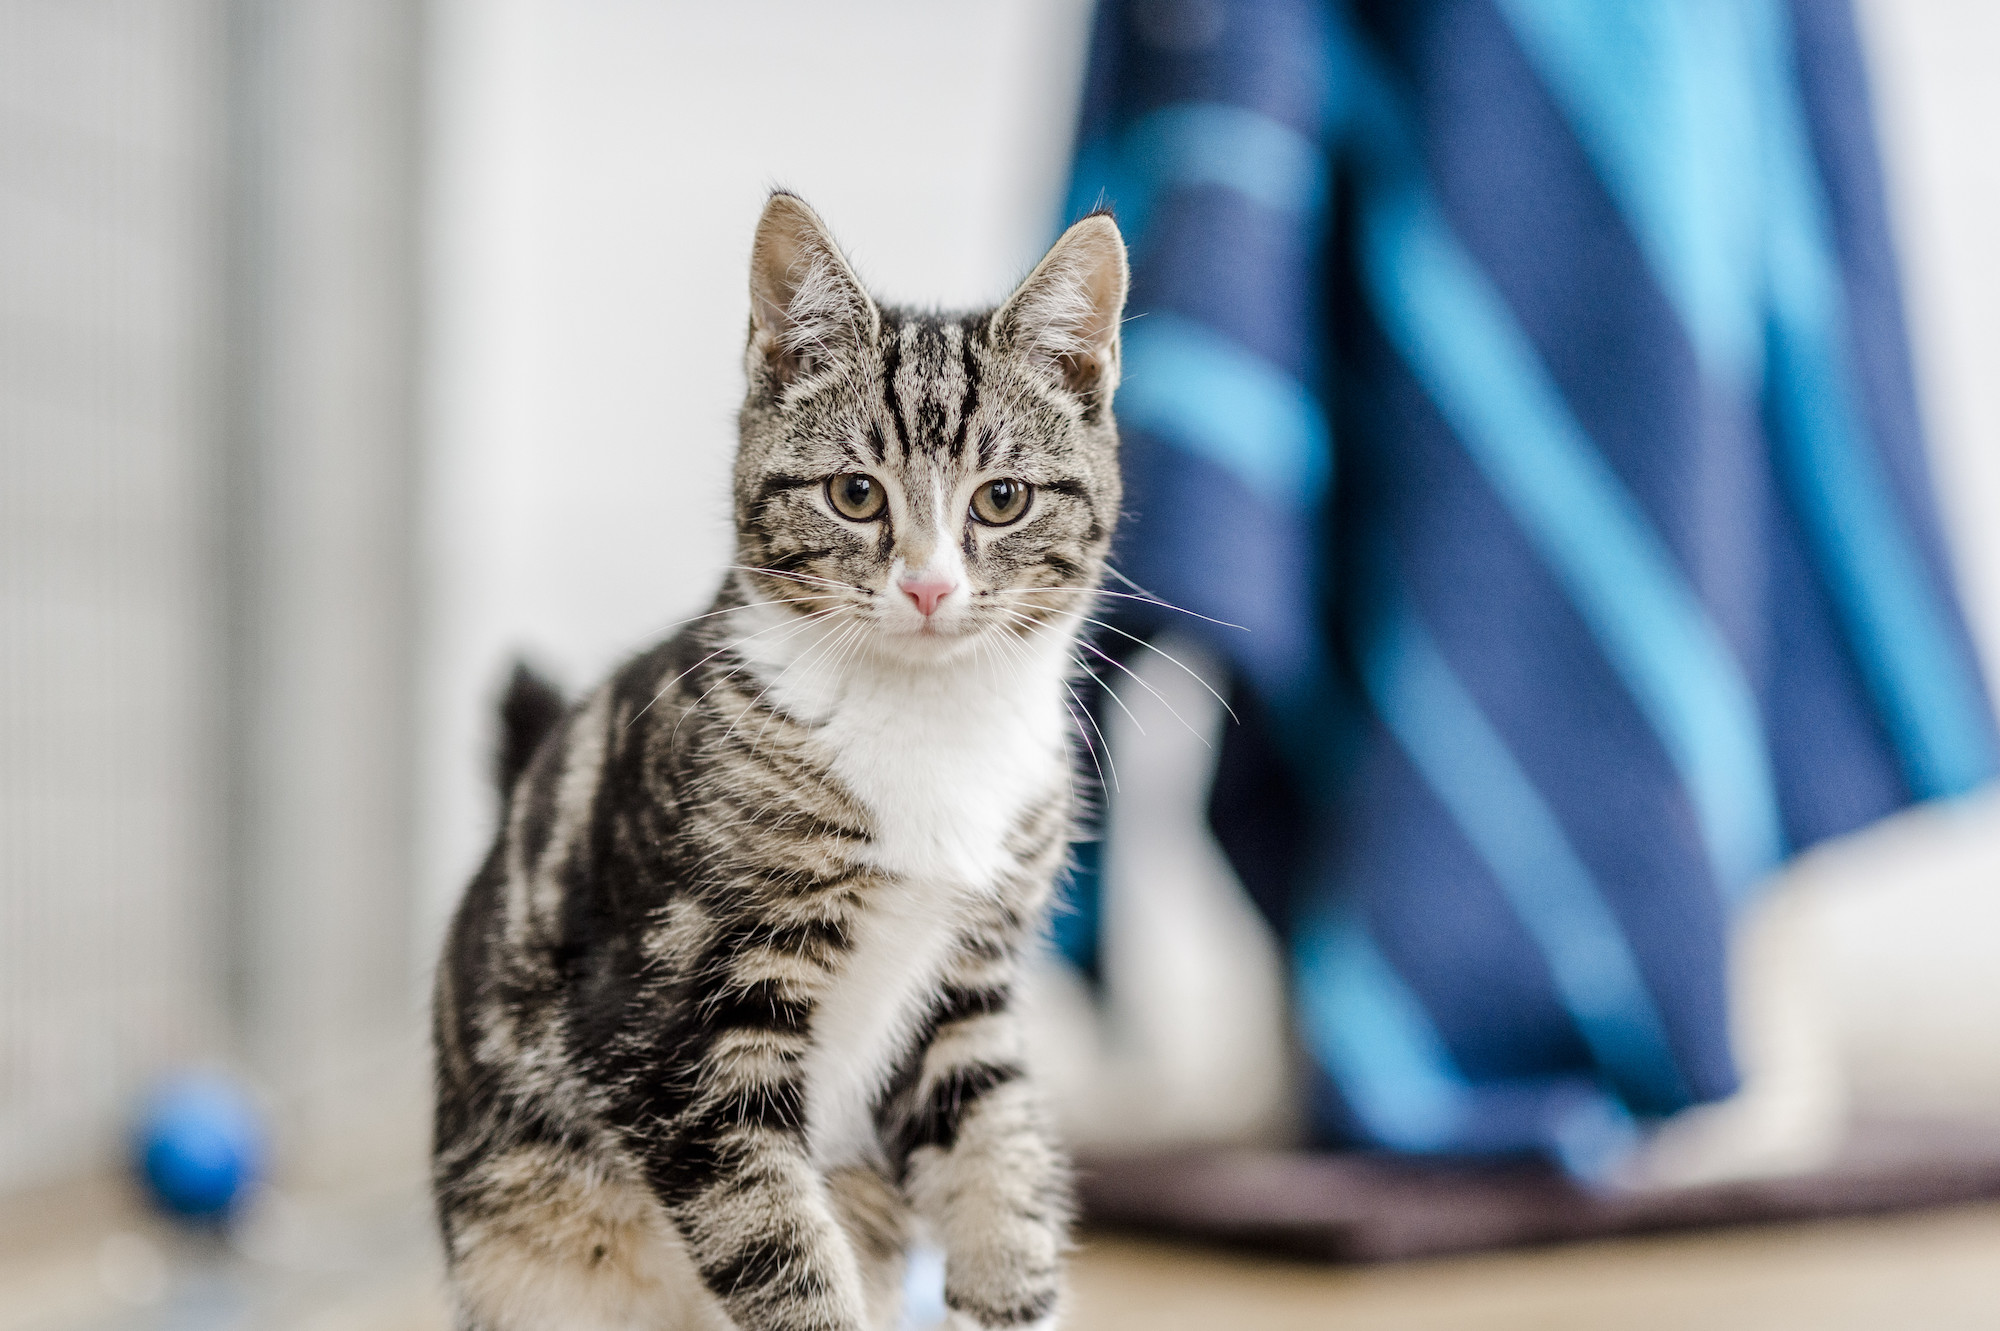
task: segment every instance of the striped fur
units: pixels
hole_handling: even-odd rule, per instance
[[[1125,277],[1123,245],[1108,217],[1079,222],[1000,310],[963,317],[898,312],[870,300],[811,211],[782,193],[768,205],[753,252],[752,315],[735,489],[739,557],[710,611],[559,715],[524,675],[506,712],[548,732],[509,738],[506,765],[517,769],[497,842],[458,910],[436,982],[436,1197],[463,1331],[696,1327],[828,1331],[895,1326],[903,1248],[919,1223],[947,1250],[947,1299],[963,1327],[1046,1327],[1059,1316],[1068,1206],[1065,1166],[1025,1072],[1011,993],[1070,837],[1069,671],[1120,502],[1112,396]],[[974,488],[999,477],[1033,486],[1029,512],[1013,526],[989,527],[968,515]],[[886,487],[887,511],[872,523],[839,517],[825,481],[854,471]],[[919,571],[957,583],[928,620],[896,582]]]

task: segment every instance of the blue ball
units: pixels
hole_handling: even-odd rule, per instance
[[[189,1219],[220,1220],[245,1199],[262,1175],[266,1164],[267,1140],[264,1125],[250,1096],[241,1085],[219,1074],[187,1074],[160,1083],[147,1098],[139,1120],[135,1149],[137,1169],[152,1198],[167,1212]]]

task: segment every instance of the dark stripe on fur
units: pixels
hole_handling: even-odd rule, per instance
[[[701,1269],[703,1276],[715,1289],[733,1292],[757,1291],[763,1302],[775,1302],[780,1298],[808,1299],[822,1296],[826,1289],[819,1274],[798,1268],[796,1243],[782,1235],[761,1238],[746,1243],[721,1264]]]
[[[900,1157],[904,1159],[918,1149],[932,1147],[948,1150],[955,1144],[961,1122],[966,1111],[993,1089],[1019,1079],[1024,1069],[1012,1063],[998,1064],[973,1063],[955,1067],[938,1080],[904,1126],[898,1145]]]
[[[692,1116],[683,1120],[683,1130],[687,1136],[702,1140],[719,1140],[732,1131],[748,1126],[803,1134],[806,1121],[806,1099],[803,1084],[796,1078],[788,1078],[781,1081],[745,1086],[714,1097]]]
[[[901,361],[900,330],[885,328],[881,377],[883,400],[890,413],[903,460],[907,463],[911,450],[910,434],[895,384],[895,380]]]
[[[963,456],[970,422],[979,402],[980,382],[979,364],[974,352],[970,332],[966,331],[961,340],[961,367],[966,383],[959,409],[957,426],[949,448],[950,455],[955,459]]]
[[[752,511],[760,514],[769,500],[777,495],[823,484],[823,478],[819,478],[782,474],[774,474],[765,478],[758,488],[752,504]]]
[[[829,548],[792,549],[771,559],[763,567],[772,572],[782,574],[796,572],[834,552]]]
[[[732,984],[718,988],[706,996],[699,1009],[703,1025],[716,1034],[739,1030],[767,1030],[787,1034],[802,1034],[809,1028],[814,1008],[812,1002],[792,998],[785,993],[782,985],[770,980],[761,980],[742,985]]]
[[[975,1016],[989,1015],[1005,1010],[1010,1003],[1007,991],[998,988],[968,987],[948,983],[940,992],[927,1023],[932,1035],[953,1023]]]

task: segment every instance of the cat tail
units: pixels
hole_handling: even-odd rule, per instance
[[[556,728],[566,714],[567,704],[560,689],[518,657],[499,707],[500,726],[495,762],[495,780],[504,801],[546,737]]]

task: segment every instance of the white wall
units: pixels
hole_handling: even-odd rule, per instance
[[[1958,554],[1960,576],[1990,677],[2000,676],[2000,76],[2000,6],[1989,0],[1860,0],[1859,9],[1873,74],[1893,220],[1900,245],[1919,378],[1943,509]]]
[[[1996,694],[2000,694],[2000,243],[2000,7],[1989,0],[1864,0],[1858,5],[1874,74],[1892,216],[1900,244],[1918,373],[1940,499],[1972,625]],[[1805,868],[1824,879],[1821,928],[1828,984],[1857,1113],[1864,1117],[1976,1114],[2000,1120],[2000,820],[2000,791],[1991,790],[1955,809],[1922,810],[1857,842],[1844,859]]]
[[[733,449],[750,229],[770,185],[796,188],[823,213],[880,294],[928,303],[971,304],[998,298],[1031,264],[1055,226],[1088,18],[1084,0],[687,3],[646,0],[441,0],[434,37],[436,87],[430,252],[434,265],[429,464],[425,513],[428,649],[423,878],[433,924],[477,860],[492,814],[484,780],[491,692],[509,654],[525,648],[577,687],[706,602],[727,559],[727,466]]]

